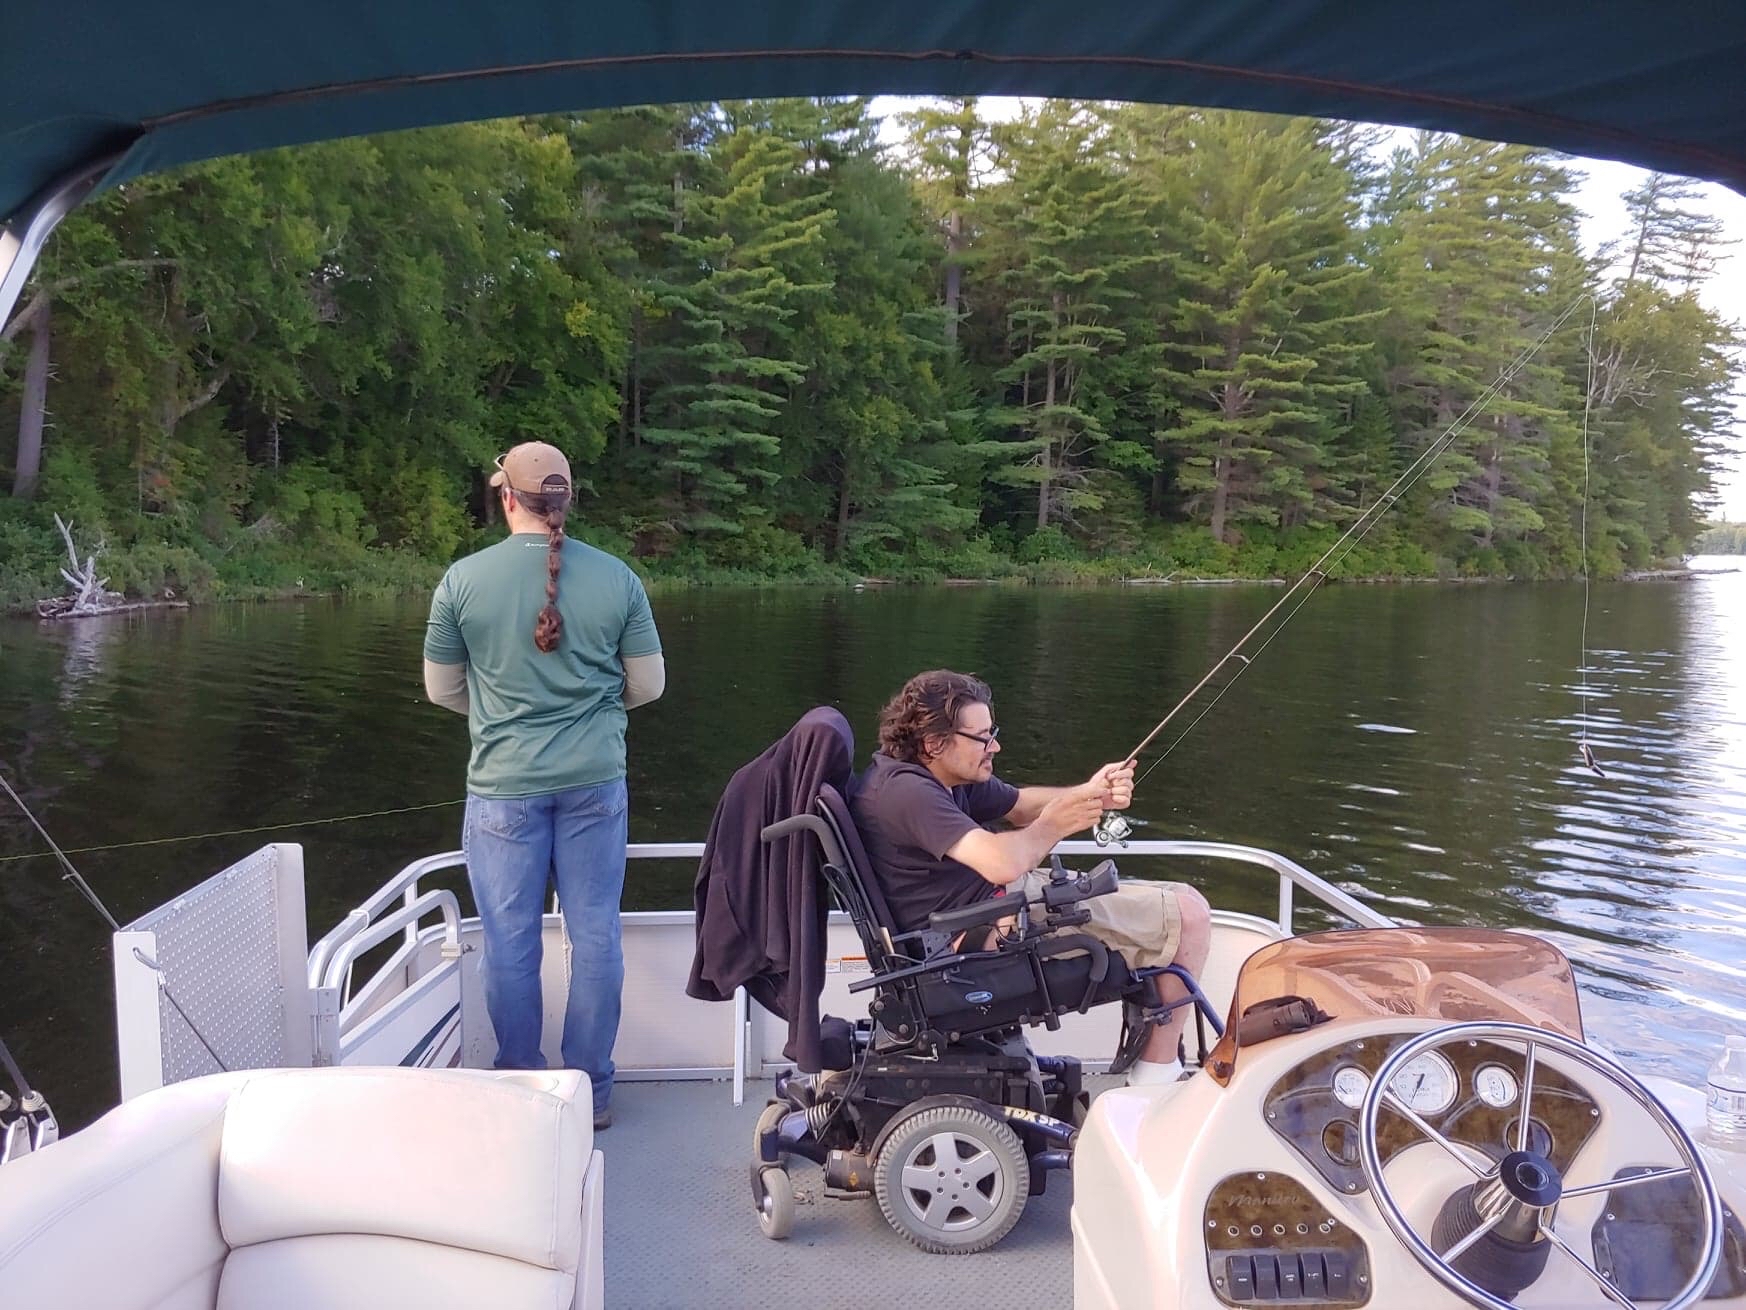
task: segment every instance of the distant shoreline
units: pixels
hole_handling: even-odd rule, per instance
[[[733,588],[760,589],[843,589],[855,591],[895,588],[1078,587],[1174,588],[1179,587],[1281,587],[1296,580],[1282,577],[1110,577],[1087,574],[1075,576],[1016,576],[912,580],[870,577],[815,578],[741,577],[726,579],[655,577],[646,580],[653,594]],[[136,599],[93,614],[38,615],[34,602],[14,606],[0,612],[14,618],[34,618],[43,623],[62,623],[159,610],[186,610],[226,604],[264,604],[313,599],[343,598],[353,594],[346,588],[322,591],[302,590],[211,598],[205,601]],[[1507,577],[1450,577],[1385,575],[1328,579],[1332,584],[1367,586],[1412,585],[1509,585],[1536,580]],[[1746,556],[1740,556],[1738,565],[1635,570],[1607,582],[1681,582],[1746,571]],[[414,596],[428,593],[424,587],[408,587],[385,593],[372,593],[372,598],[384,595]],[[1558,578],[1537,581],[1576,582],[1579,578]]]

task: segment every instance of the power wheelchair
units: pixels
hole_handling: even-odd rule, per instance
[[[775,1240],[790,1235],[795,1199],[784,1157],[799,1156],[820,1165],[829,1195],[874,1194],[889,1225],[923,1251],[968,1254],[993,1246],[1016,1224],[1030,1195],[1043,1193],[1050,1170],[1070,1166],[1075,1140],[1089,1104],[1077,1058],[1036,1056],[1022,1033],[1027,1024],[1059,1028],[1061,1015],[1116,1001],[1123,1005],[1123,1027],[1111,1071],[1122,1072],[1138,1057],[1150,1028],[1179,1006],[1193,1003],[1201,1060],[1223,1025],[1193,978],[1178,965],[1132,971],[1120,953],[1070,929],[1089,920],[1080,902],[1114,890],[1120,881],[1111,859],[1082,874],[1053,863],[1053,878],[1034,899],[1016,908],[1017,924],[985,949],[961,949],[953,944],[1015,914],[1008,896],[932,915],[924,930],[898,933],[843,795],[825,783],[811,813],[795,815],[761,829],[765,844],[806,830],[821,844],[823,875],[838,906],[848,913],[865,950],[871,975],[851,985],[850,992],[873,991],[867,1020],[822,1019],[823,1072],[780,1075],[755,1130],[751,1183],[762,1231]],[[1165,971],[1182,981],[1187,998],[1161,1005],[1153,978]]]

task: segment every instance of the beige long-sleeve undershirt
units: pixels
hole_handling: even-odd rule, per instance
[[[625,676],[623,695],[624,709],[629,710],[654,701],[663,694],[666,682],[663,655],[658,652],[652,654],[623,657]],[[433,703],[463,715],[470,710],[466,676],[468,666],[464,664],[438,664],[427,659],[422,663],[426,697]]]

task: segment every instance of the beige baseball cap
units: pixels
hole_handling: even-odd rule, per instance
[[[507,485],[514,490],[531,494],[552,494],[569,493],[572,486],[570,468],[566,457],[559,449],[547,443],[534,441],[516,445],[495,460],[497,471],[491,475],[490,485],[497,487]]]

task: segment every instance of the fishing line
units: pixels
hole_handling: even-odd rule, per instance
[[[1590,502],[1590,439],[1589,420],[1594,390],[1595,338],[1598,315],[1598,309],[1591,297],[1591,322],[1586,343],[1587,379],[1583,417],[1584,492],[1581,515],[1581,563],[1584,585],[1578,671],[1581,708],[1579,719],[1579,753],[1585,764],[1597,775],[1603,778],[1607,776],[1598,763],[1587,737],[1589,689],[1589,678],[1587,634],[1589,619],[1591,583],[1587,524]]]
[[[0,785],[48,844],[64,868],[63,881],[71,882],[106,921],[113,932],[121,932],[121,925],[71,862],[67,855],[43,826],[3,773],[0,773]],[[136,948],[135,955],[156,973],[161,992],[221,1071],[231,1071],[170,990],[168,979],[161,967],[146,958]]]
[[[292,829],[347,822],[423,811],[463,804],[463,799],[446,801],[315,819],[307,819],[290,822],[132,841],[71,848],[65,854],[102,852]],[[46,852],[25,852],[0,857],[0,863],[48,857]]]
[[[1346,530],[1235,643],[1124,758],[1136,759],[1229,662],[1237,661],[1237,669],[1200,712],[1135,781],[1136,787],[1181,743],[1295,615],[1315,589],[1379,521],[1479,417],[1488,405],[1509,385],[1586,300],[1594,314],[1594,298],[1586,292],[1559,314],[1545,331],[1502,370],[1496,380],[1469,405]],[[1130,822],[1111,810],[1103,815],[1094,831],[1100,844],[1123,839]],[[1295,596],[1295,602],[1251,656],[1242,654],[1242,650]],[[1587,413],[1592,394],[1592,348],[1589,363],[1591,374],[1590,396],[1585,398],[1585,471],[1587,458]],[[1592,755],[1583,741],[1585,756]]]

